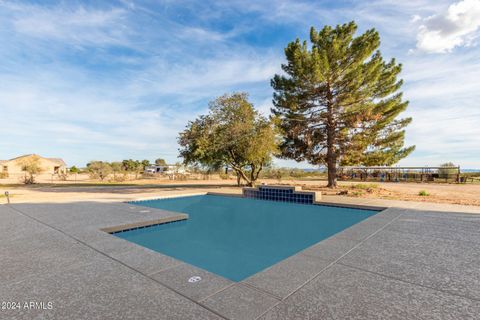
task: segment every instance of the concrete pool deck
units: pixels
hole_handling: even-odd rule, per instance
[[[241,282],[236,283],[109,234],[101,230],[122,225],[140,225],[146,222],[172,219],[177,213],[120,203],[86,202],[0,205],[0,284],[0,302],[20,303],[20,310],[0,310],[0,319],[325,319],[480,319],[480,215],[451,212],[464,210],[455,206],[436,208],[430,204],[372,202],[349,199],[346,203],[390,207],[385,210]],[[187,280],[199,275],[203,280],[192,283]],[[325,198],[331,203],[339,200]],[[470,211],[477,212],[474,206]]]

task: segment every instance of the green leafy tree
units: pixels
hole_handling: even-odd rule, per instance
[[[116,182],[118,179],[117,175],[125,171],[124,170],[123,166],[121,162],[114,162],[110,163],[110,165],[113,173],[113,177]]]
[[[184,131],[179,135],[180,154],[186,164],[202,165],[216,171],[225,165],[231,167],[249,186],[253,186],[263,168],[271,162],[272,155],[277,152],[277,145],[275,129],[271,121],[260,115],[249,101],[247,93],[234,93],[229,95],[227,94],[218,98],[210,103],[209,114],[201,116],[194,121],[189,123]]]
[[[447,179],[452,176],[455,176],[460,173],[459,172],[458,166],[457,166],[452,162],[448,162],[440,165],[440,169],[438,171],[440,179],[441,178],[447,178]]]
[[[143,160],[141,161],[142,171],[146,168],[144,167],[150,166],[150,161],[148,160]]]
[[[112,169],[111,165],[107,162],[99,161],[93,161],[87,164],[87,169],[90,175],[93,179],[99,179],[102,181],[106,178],[112,173]]]
[[[138,167],[138,161],[132,160],[133,159],[129,159],[127,160],[123,160],[122,163],[123,169],[128,172],[134,172]]]
[[[78,174],[80,171],[76,166],[72,166],[69,170],[70,173],[73,173]]]
[[[31,156],[26,158],[22,160],[20,164],[21,168],[21,169],[25,174],[23,180],[24,184],[34,184],[35,182],[35,176],[40,173],[44,171],[40,164],[40,160],[39,156],[35,155]]]
[[[275,75],[271,82],[274,89],[273,112],[284,135],[281,149],[283,157],[328,166],[328,187],[336,188],[336,169],[338,165],[392,165],[412,152],[415,146],[404,147],[404,128],[411,122],[411,118],[398,119],[397,116],[407,108],[408,102],[402,99],[401,86],[403,81],[397,79],[402,67],[393,59],[385,63],[379,50],[380,40],[378,32],[372,29],[357,37],[353,36],[358,28],[354,22],[334,27],[326,26],[318,33],[312,26],[310,33],[310,45],[297,39],[289,44],[285,50],[287,62],[281,66],[286,75]]]
[[[135,179],[138,179],[138,174],[144,171],[145,166],[147,166],[150,164],[148,160],[144,160],[142,161],[129,159],[127,160],[123,160],[122,163],[124,170],[130,173],[134,173],[135,175]]]
[[[167,165],[166,161],[162,158],[159,158],[155,160],[155,164],[159,166],[165,166]]]

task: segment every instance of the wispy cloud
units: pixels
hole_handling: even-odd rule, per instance
[[[8,142],[0,143],[0,158],[7,158],[19,153],[35,152],[65,158],[68,162],[82,165],[93,158],[111,160],[128,157],[153,158],[161,155],[172,161],[176,161],[177,151],[176,137],[190,119],[207,109],[209,100],[229,90],[243,90],[261,82],[268,86],[268,81],[280,66],[280,55],[262,54],[244,44],[228,43],[229,39],[236,36],[237,30],[218,31],[198,25],[185,25],[177,21],[155,21],[149,25],[153,30],[144,29],[135,13],[146,11],[137,6],[97,8],[62,4],[48,7],[19,3],[2,3],[5,28],[0,34],[4,38],[16,35],[0,52],[0,56],[9,57],[0,67],[4,72],[0,74],[0,107],[2,111],[2,132],[9,132],[9,137],[15,141],[15,148]],[[161,13],[148,11],[142,18],[155,17]],[[21,59],[26,54],[33,59]],[[138,40],[138,34],[144,35]]]
[[[279,71],[281,58],[275,55],[271,55],[259,56],[252,54],[248,56],[241,56],[234,54],[212,59],[196,59],[188,64],[169,64],[162,60],[158,61],[152,61],[152,64],[142,72],[137,74],[136,78],[132,84],[132,88],[145,94],[149,93],[153,93],[169,95],[181,95],[202,98],[211,97],[216,91],[219,96],[223,90],[231,89],[238,89],[243,84],[268,83],[273,74]]]
[[[126,10],[122,8],[98,9],[86,8],[82,6],[70,7],[65,4],[51,7],[47,7],[31,4],[25,4],[10,2],[1,2],[0,6],[9,18],[9,22],[13,25],[15,31],[19,34],[45,41],[61,41],[66,44],[81,45],[104,45],[121,44],[125,43],[126,36],[130,31],[126,24]]]
[[[426,0],[410,1],[376,0],[365,2],[353,1],[261,0],[248,2],[236,0],[204,1],[187,0],[175,1],[134,1],[130,0],[106,2],[49,1],[47,5],[40,2],[0,1],[0,109],[2,113],[1,136],[9,138],[0,140],[0,159],[33,152],[62,157],[71,165],[82,165],[93,159],[115,160],[132,157],[153,159],[162,155],[170,161],[177,161],[177,136],[189,120],[206,111],[209,100],[229,91],[249,91],[252,100],[265,115],[269,114],[272,92],[269,81],[280,69],[286,44],[298,37],[306,40],[310,26],[320,27],[356,20],[361,31],[375,26],[382,36],[382,51],[387,58],[394,57],[404,64],[405,96],[411,101],[408,113],[415,120],[407,130],[407,143],[417,145],[417,151],[403,163],[408,164],[436,164],[446,161],[455,161],[462,165],[480,166],[480,154],[474,143],[480,144],[477,124],[480,120],[478,87],[480,79],[479,48],[472,46],[440,55],[430,55],[419,49],[409,55],[409,49],[416,47],[419,28],[422,24],[430,31],[439,29],[448,36],[447,28],[442,23],[432,24],[435,19],[441,22],[456,16],[470,26],[454,25],[455,36],[464,42],[452,48],[464,47],[476,32],[460,33],[475,25],[473,11],[463,6],[479,1]]]
[[[1,81],[9,81],[10,85],[5,85],[0,92],[0,100],[2,104],[2,131],[10,132],[9,138],[15,140],[15,150],[9,151],[22,153],[35,151],[50,154],[54,152],[50,148],[58,150],[72,149],[65,156],[68,160],[80,163],[96,158],[113,159],[134,154],[141,157],[154,157],[156,152],[160,149],[174,159],[176,148],[176,132],[188,121],[188,116],[180,113],[170,114],[168,109],[159,105],[153,110],[137,109],[133,99],[129,99],[116,90],[108,85],[97,84],[96,88],[82,88],[75,85],[74,81],[67,83],[56,74],[49,76],[50,83],[44,83],[32,78],[32,84],[23,84],[17,79],[2,77]],[[62,86],[64,90],[56,90]]]

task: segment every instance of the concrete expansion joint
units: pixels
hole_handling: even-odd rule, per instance
[[[207,296],[199,300],[200,304],[201,303],[211,297],[228,289],[236,285],[238,283],[234,282],[227,286],[218,290]]]
[[[391,224],[398,219],[404,214],[402,213],[378,229],[373,233],[363,240],[358,243],[352,248],[335,260],[328,265],[319,272],[312,277],[307,281],[282,299],[276,304],[272,306],[256,318],[257,319],[261,318],[262,316],[266,314],[271,310],[297,292],[302,288],[311,282],[324,272],[336,264],[340,264],[339,261],[369,239],[371,238]]]
[[[269,295],[271,297],[277,300],[282,300],[282,298],[276,295],[269,292],[263,290],[250,284],[247,282],[243,282],[240,284],[246,287],[250,288],[259,292],[263,294]]]
[[[343,266],[361,271],[385,278],[401,282],[407,284],[420,287],[438,292],[449,295],[480,302],[480,299],[465,295],[457,294],[458,293],[453,293],[449,291],[442,290],[434,287],[408,281],[405,280],[398,277],[394,277],[389,275],[387,275],[373,271],[363,268],[340,262],[338,262],[338,264]]]

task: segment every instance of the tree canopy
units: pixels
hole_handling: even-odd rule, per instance
[[[129,172],[135,174],[135,179],[137,179],[139,174],[143,172],[146,166],[150,165],[150,160],[139,160],[127,159],[120,162],[116,161],[110,163],[105,161],[92,161],[87,164],[87,170],[93,179],[97,179],[104,180],[110,176],[113,172],[113,180],[124,180],[126,176]],[[70,172],[75,172],[71,170],[75,167],[72,167]],[[123,178],[119,176],[123,174]],[[74,169],[76,170],[80,171],[76,168]]]
[[[263,168],[271,162],[272,157],[277,151],[277,145],[275,129],[271,121],[260,115],[249,101],[247,93],[234,93],[221,96],[209,104],[209,113],[198,118],[188,124],[186,129],[179,135],[180,154],[186,164],[195,164],[217,169],[223,166],[229,166],[250,186],[254,184]]]
[[[79,170],[76,166],[72,166],[69,170],[70,173],[80,173],[80,168]]]
[[[102,181],[106,178],[112,173],[112,169],[111,165],[107,162],[99,161],[93,161],[87,164],[87,169],[93,179],[99,179]]]
[[[23,181],[26,184],[34,184],[35,182],[35,175],[39,174],[44,170],[41,166],[40,159],[40,157],[36,155],[32,155],[32,156],[22,159],[20,163],[21,169],[25,174]]]
[[[440,165],[440,169],[438,171],[440,179],[441,178],[447,178],[447,180],[450,176],[458,174],[459,172],[458,166],[456,165],[452,162],[447,162]]]
[[[310,45],[299,40],[289,43],[285,51],[287,63],[282,65],[285,75],[275,75],[271,82],[274,89],[273,112],[276,116],[284,137],[280,147],[283,157],[328,166],[328,187],[336,187],[336,169],[338,165],[392,165],[412,152],[415,146],[404,147],[404,128],[411,122],[411,118],[398,119],[398,115],[407,109],[408,101],[403,101],[401,92],[402,80],[397,79],[402,67],[393,58],[386,63],[378,49],[380,45],[380,38],[376,29],[371,29],[355,38],[357,26],[354,22],[333,27],[325,26],[319,33],[312,27],[310,33]]]
[[[159,166],[163,166],[167,165],[166,161],[162,158],[159,158],[155,160],[155,164]]]

